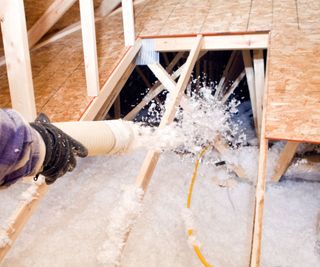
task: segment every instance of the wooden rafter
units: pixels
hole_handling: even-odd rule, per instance
[[[234,61],[236,55],[236,51],[232,51],[232,52],[229,59],[227,64],[224,70],[221,78],[217,86],[217,88],[215,94],[217,96],[219,95],[222,89],[223,84],[225,83],[226,77]]]
[[[122,0],[122,10],[123,24],[124,32],[125,46],[133,46],[135,42],[135,34],[134,15],[133,4],[133,0]]]
[[[294,142],[288,141],[281,153],[277,164],[275,170],[275,172],[272,177],[271,180],[275,182],[278,182],[289,166],[293,158],[300,143],[298,142]]]
[[[265,82],[264,65],[263,50],[254,50],[253,53],[254,70],[255,82],[256,101],[257,115],[257,122],[258,128],[257,127],[258,138],[260,135],[260,133],[262,121],[263,103],[264,84]]]
[[[202,36],[198,35],[194,40],[194,44],[191,50],[188,58],[186,62],[186,65],[179,79],[176,87],[174,91],[170,93],[170,101],[168,101],[165,112],[161,120],[159,127],[163,127],[173,121],[176,111],[182,96],[187,85],[193,68],[198,57],[201,48],[202,40]],[[158,161],[160,154],[158,151],[152,150],[147,152],[147,154],[141,168],[138,176],[136,180],[136,185],[140,187],[145,191],[147,188],[154,170]]]
[[[178,52],[172,60],[168,65],[166,68],[166,71],[169,73],[171,73],[174,67],[183,56],[184,56],[185,52]]]
[[[147,88],[151,88],[152,87],[149,81],[142,71],[139,66],[136,66],[135,69],[138,75],[139,75],[146,86]]]
[[[250,263],[250,267],[260,267],[261,249],[262,232],[263,220],[263,216],[265,195],[267,163],[268,147],[268,140],[261,136],[260,143],[259,161],[258,174],[258,179],[256,187],[254,218],[253,234],[252,238],[251,259]],[[263,130],[260,135],[264,134]]]
[[[269,37],[268,33],[247,33],[249,34],[235,35],[222,35],[204,36],[201,49],[210,51],[227,50],[232,50],[255,49],[264,49],[268,47]],[[194,37],[178,37],[174,38],[166,37],[157,37],[159,38],[154,38],[155,50],[160,52],[187,51],[192,47]]]
[[[227,91],[222,98],[222,103],[225,103],[230,96],[238,86],[240,82],[241,82],[245,75],[245,70],[243,70],[238,76],[232,84],[228,89]]]
[[[160,63],[155,63],[151,64],[148,64],[148,66],[153,73],[164,86],[169,92],[175,90],[176,84],[176,83],[167,72],[161,65]]]
[[[256,189],[255,198],[254,217],[253,222],[253,229],[251,249],[250,267],[259,267],[261,259],[261,248],[262,236],[263,218],[264,206],[266,183],[267,169],[268,147],[268,140],[265,135],[266,123],[266,109],[264,108],[262,113],[262,117],[260,137],[259,163],[258,169]],[[263,94],[263,105],[266,106],[267,100],[267,94]],[[268,79],[266,79],[263,86],[267,89],[268,83]],[[267,67],[267,74],[268,72],[268,65]],[[262,91],[265,92],[265,90]]]
[[[12,107],[21,113],[28,121],[32,121],[35,119],[36,115],[34,92],[31,69],[31,65],[30,58],[25,17],[23,1],[17,0],[6,0],[6,9],[1,22],[1,26],[7,71]]]
[[[165,62],[165,65],[168,66],[169,65],[169,61],[168,57],[166,53],[163,53],[163,58]]]
[[[139,51],[141,47],[141,41],[140,39],[136,41],[134,46],[129,49],[123,58],[113,72],[109,78],[100,91],[99,94],[92,102],[89,109],[84,113],[83,118],[86,120],[93,120],[96,116],[96,115],[106,103],[110,107],[122,88],[117,87],[115,91],[116,84],[117,85],[127,70],[128,67],[132,62],[135,57]]]
[[[121,2],[121,0],[103,0],[100,4],[96,11],[96,15],[100,17],[103,17],[112,12]]]
[[[132,109],[124,118],[126,120],[133,120],[143,107],[145,106],[154,98],[164,90],[164,87],[158,80],[150,90],[148,93],[137,106]],[[179,52],[170,63],[166,69],[169,73],[170,73],[181,57],[183,56],[184,52]],[[186,65],[184,64],[178,68],[171,76],[171,80],[176,80],[181,74],[184,66]],[[197,63],[198,61],[199,63],[200,58],[204,56],[207,52],[208,51],[201,51],[199,55]]]
[[[85,69],[86,78],[87,92],[88,96],[97,96],[100,90],[98,65],[96,41],[95,26],[94,9],[93,0],[79,0],[80,6],[81,23],[82,33],[83,46]]]
[[[9,220],[11,223],[7,229],[6,230],[7,237],[8,237],[11,242],[7,244],[1,248],[0,249],[0,264],[10,249],[12,245],[21,232],[24,226],[27,222],[36,208],[39,203],[42,199],[42,198],[48,190],[48,186],[44,183],[37,187],[35,197],[30,201],[22,201],[21,205],[17,209],[10,218]]]
[[[28,32],[29,42],[29,46],[32,47],[45,35],[48,31],[70,8],[77,0],[55,0],[43,14],[37,21],[30,29]]]
[[[119,94],[116,99],[114,103],[114,118],[117,119],[121,118],[121,99],[120,94]]]
[[[257,105],[256,101],[255,82],[254,72],[253,68],[251,55],[250,50],[243,50],[242,53],[243,60],[245,68],[246,76],[249,92],[252,109],[254,123],[256,131],[256,133],[258,129],[257,116]]]
[[[159,94],[165,89],[164,85],[160,83],[156,83],[150,90],[147,95],[143,98],[141,102],[132,109],[124,118],[126,120],[133,120],[137,114],[141,111],[141,109],[145,106],[154,98]],[[184,66],[183,64],[180,68],[171,75],[171,79],[174,80],[178,78],[180,76]]]
[[[120,93],[123,87],[133,71],[135,67],[135,63],[131,62],[124,73],[121,78],[117,83],[113,89],[114,93],[108,97],[107,98],[105,102],[102,106],[97,114],[94,118],[96,120],[105,119],[106,115],[107,116],[110,109],[116,100],[116,99]]]

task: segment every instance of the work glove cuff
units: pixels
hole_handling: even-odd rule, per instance
[[[52,124],[50,122],[49,118],[45,114],[41,113],[34,122],[29,124],[40,134],[45,144],[46,148],[46,153],[45,158],[43,163],[43,167],[39,174],[45,176],[45,180],[47,184],[51,184],[56,181],[56,179],[64,175],[66,172],[71,171],[76,167],[76,156],[82,157],[86,157],[88,154],[88,150],[79,142]]]

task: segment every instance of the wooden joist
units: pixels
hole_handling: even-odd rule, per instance
[[[121,99],[120,94],[119,94],[116,99],[114,103],[114,118],[117,119],[121,118]]]
[[[140,77],[146,86],[147,88],[151,88],[152,87],[149,81],[142,71],[139,66],[136,66],[135,69],[137,73]]]
[[[118,65],[114,70],[109,78],[100,91],[99,95],[93,100],[90,106],[86,111],[82,117],[86,120],[93,120],[104,105],[106,103],[111,106],[122,88],[118,87],[116,91],[114,89],[121,79],[127,70],[128,66],[132,63],[133,59],[135,58],[141,47],[141,41],[140,39],[135,42],[135,45],[128,50]]]
[[[264,86],[265,82],[264,65],[263,50],[254,50],[253,53],[254,72],[255,82],[256,101],[257,119],[257,126],[258,124],[257,132],[259,138],[262,125],[261,127],[262,122],[263,102]]]
[[[132,62],[131,62],[122,76],[113,89],[114,93],[107,98],[105,102],[102,106],[99,111],[94,118],[95,120],[99,120],[104,119],[106,118],[110,109],[116,100],[117,96],[121,94],[120,93],[123,87],[128,79],[135,68],[135,64]]]
[[[210,51],[225,50],[232,50],[255,49],[265,49],[268,47],[269,37],[268,33],[256,33],[252,34],[248,33],[249,34],[231,35],[222,35],[204,36],[201,49]],[[155,50],[160,52],[187,51],[191,49],[193,42],[194,37],[180,37],[178,36],[174,38],[170,37],[162,37],[154,38]]]
[[[227,91],[222,98],[222,103],[225,103],[228,99],[230,96],[238,86],[240,82],[241,82],[245,75],[245,70],[243,70],[238,76],[236,79],[232,84],[227,90]]]
[[[272,177],[271,180],[275,182],[278,182],[289,166],[293,158],[300,143],[298,142],[294,142],[288,141],[280,155],[278,162],[275,169],[275,172]]]
[[[77,0],[55,0],[43,14],[37,21],[30,29],[28,32],[29,42],[29,44],[30,48],[34,46],[51,28],[70,8]]]
[[[36,115],[34,92],[31,69],[30,57],[29,50],[25,17],[24,6],[23,1],[19,0],[6,0],[1,2],[6,4],[5,13],[2,15],[1,26],[7,71],[12,107],[21,113],[28,121],[32,121],[35,119]]]
[[[122,12],[123,22],[124,34],[125,46],[133,46],[135,42],[135,34],[134,15],[133,4],[133,0],[122,0]]]
[[[257,178],[255,198],[254,216],[253,223],[253,228],[251,248],[250,267],[259,267],[261,260],[261,249],[262,235],[263,219],[264,205],[266,184],[267,168],[268,146],[268,140],[265,135],[266,125],[266,110],[267,109],[263,108],[262,113],[262,118],[260,136],[260,140],[259,161]],[[267,94],[265,94],[266,90],[263,90],[263,105],[265,108],[267,101]],[[268,79],[266,79],[264,83],[262,90],[263,89],[268,87]],[[266,72],[268,73],[268,64]]]
[[[263,216],[265,195],[266,179],[267,166],[268,144],[268,140],[263,137],[264,133],[262,130],[261,134],[262,136],[260,140],[259,164],[258,171],[258,179],[256,187],[254,215],[254,221],[252,241],[251,256],[250,263],[250,267],[258,267],[260,266],[262,234],[263,234],[262,230],[263,224]]]
[[[203,36],[199,35],[194,39],[194,43],[184,67],[175,89],[168,97],[170,97],[168,103],[167,101],[166,110],[161,120],[159,127],[163,127],[168,124],[172,122],[176,113],[176,110],[184,93],[184,91],[189,81],[190,76],[193,68],[197,59],[201,48],[202,41],[202,37]],[[140,187],[145,191],[147,188],[159,158],[160,154],[158,151],[152,150],[147,153],[142,166],[136,180],[136,185]]]
[[[87,91],[88,96],[97,96],[100,90],[98,65],[96,41],[95,26],[94,9],[93,0],[80,0],[80,7],[81,23],[82,33],[83,47],[86,79]]]
[[[30,201],[22,201],[21,205],[17,209],[9,219],[10,224],[6,230],[7,237],[10,239],[11,243],[6,245],[0,249],[0,264],[10,249],[12,245],[21,232],[24,226],[27,222],[47,191],[49,187],[44,183],[37,187],[35,197]]]
[[[161,65],[160,63],[155,63],[151,64],[148,64],[148,67],[169,92],[175,90],[176,84],[176,83],[167,72]]]
[[[171,73],[174,67],[184,55],[186,53],[184,52],[178,52],[166,68],[166,71],[169,73]]]
[[[141,109],[145,106],[154,98],[159,94],[165,89],[164,85],[160,83],[156,83],[150,90],[147,94],[138,105],[137,105],[123,118],[126,120],[133,120],[137,114],[141,111]],[[178,78],[181,74],[182,70],[185,65],[182,65],[180,68],[171,75],[171,79],[174,80]]]
[[[96,15],[100,17],[103,17],[112,12],[121,2],[121,0],[103,0],[100,4],[96,11]]]
[[[252,63],[252,59],[251,55],[250,50],[243,50],[242,53],[243,60],[245,68],[246,76],[249,92],[252,109],[253,117],[255,128],[257,133],[258,128],[257,117],[257,105],[255,87],[255,80],[253,67]]]
[[[219,81],[218,85],[217,85],[215,93],[215,97],[216,97],[220,96],[223,88],[223,86],[225,82],[231,67],[234,63],[236,55],[237,55],[237,51],[233,51],[231,54],[227,64],[223,72],[222,76]]]

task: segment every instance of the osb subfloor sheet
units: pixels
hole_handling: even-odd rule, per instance
[[[267,75],[268,83],[268,94],[266,136],[270,138],[320,142],[320,9],[320,0],[314,0],[147,0],[135,6],[135,23],[136,33],[140,35],[161,35],[174,34],[238,32],[271,30],[271,40],[269,50],[269,66]],[[45,112],[55,121],[79,119],[82,113],[93,98],[86,96],[81,39],[81,33],[77,32],[57,42],[48,45],[31,53],[37,110]],[[123,41],[122,18],[120,13],[97,22],[97,33],[98,55],[100,74],[100,85],[104,84],[115,66],[125,52]],[[0,104],[3,108],[10,105],[6,75],[3,67],[0,71]]]

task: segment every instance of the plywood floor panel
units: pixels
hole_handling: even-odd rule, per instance
[[[247,29],[249,31],[262,31],[267,30],[267,31],[272,29],[273,13],[273,0],[253,0],[251,5],[250,16]]]
[[[273,17],[272,30],[279,31],[286,31],[299,29],[297,11],[296,0],[273,0]]]
[[[276,139],[301,140],[311,142],[320,142],[320,30],[319,33],[296,31],[288,33],[274,33],[271,40],[270,55],[270,63],[268,96],[266,130],[266,137]]]
[[[299,23],[300,29],[304,30],[319,31],[320,29],[320,1],[316,0],[299,0],[297,1],[298,9]]]

